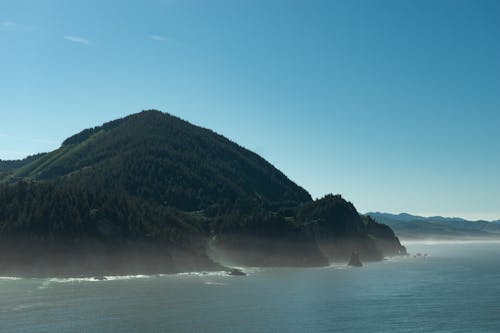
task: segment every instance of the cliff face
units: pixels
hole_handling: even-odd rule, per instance
[[[221,269],[206,255],[216,253],[232,262],[255,266],[316,266],[339,260],[347,260],[353,251],[359,252],[362,260],[378,260],[384,256],[404,253],[404,249],[389,228],[359,215],[354,206],[338,196],[329,195],[314,202],[307,192],[262,158],[212,131],[195,126],[177,118],[157,111],[145,111],[86,130],[66,140],[59,149],[18,163],[12,162],[4,169],[0,189],[0,270],[16,269],[31,274],[42,271],[72,274],[94,271],[139,272],[169,272],[202,269]]]
[[[381,260],[386,256],[405,255],[406,251],[390,228],[360,215],[352,204],[346,201],[339,195],[328,195],[321,199],[303,204],[291,210],[282,211],[269,215],[258,216],[256,220],[241,226],[234,227],[234,223],[219,231],[213,246],[222,253],[223,257],[237,264],[256,266],[320,266],[333,262],[346,262],[354,251],[358,253],[362,261],[372,261]],[[241,223],[244,217],[233,217]]]
[[[361,216],[350,202],[345,201],[340,195],[328,195],[323,198],[314,202],[305,205],[298,213],[298,218],[302,223],[310,225],[314,232],[316,240],[321,250],[330,261],[343,261],[348,260],[353,252],[357,252],[363,261],[381,260],[385,256],[401,255],[406,254],[406,250],[400,243],[398,239],[388,227],[376,223],[372,220]]]
[[[119,193],[95,192],[73,186],[48,182],[19,182],[15,184],[0,186],[0,273],[8,276],[15,275],[40,276],[71,276],[85,274],[103,274],[162,273],[202,269],[213,270],[222,268],[206,256],[206,230],[200,221],[175,209],[156,205]]]
[[[117,242],[104,241],[94,237],[43,239],[36,239],[24,237],[1,238],[0,249],[0,276],[59,277],[123,275],[174,273],[192,271],[213,271],[224,270],[225,267],[211,260],[204,251],[199,251],[195,248],[186,248],[163,242],[145,239],[128,240]]]
[[[372,235],[377,246],[382,252],[386,256],[407,255],[406,248],[402,246],[398,238],[390,227],[384,224],[378,223],[369,216],[363,216],[362,218],[365,222],[367,226],[367,232]]]

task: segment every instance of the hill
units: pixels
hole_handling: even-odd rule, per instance
[[[27,157],[21,160],[0,160],[0,181],[4,180],[3,179],[8,177],[12,171],[21,167],[43,156],[45,154],[41,153],[43,154],[38,154],[30,156]]]
[[[65,140],[60,148],[18,168],[11,173],[9,181],[22,179],[37,180],[53,180],[63,177],[64,181],[106,191],[125,191],[129,194],[162,204],[186,210],[199,210],[214,206],[221,207],[231,206],[236,199],[274,203],[288,203],[293,205],[311,200],[310,195],[266,161],[256,154],[207,129],[192,125],[178,118],[156,111],[144,111],[91,129],[87,129]]]
[[[490,222],[481,220],[475,221],[471,221],[456,217],[451,218],[438,216],[428,217],[417,216],[404,213],[398,215],[394,214],[382,213],[377,212],[365,214],[376,220],[391,227],[399,237],[407,239],[496,239],[500,238],[500,223],[497,221]]]
[[[222,269],[207,254],[240,264],[261,266],[266,265],[324,265],[333,260],[346,260],[352,251],[359,251],[364,260],[380,260],[385,255],[404,254],[405,250],[390,229],[358,214],[354,206],[338,196],[329,195],[315,202],[307,192],[258,155],[215,133],[159,111],[144,111],[81,132],[65,140],[59,149],[17,163],[11,162],[4,170],[0,194],[0,270],[30,274],[55,272],[62,274],[108,271],[112,273],[183,271],[197,269]]]

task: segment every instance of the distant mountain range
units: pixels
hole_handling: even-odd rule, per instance
[[[358,252],[363,260],[380,260],[385,256],[407,253],[390,228],[358,213],[354,206],[339,195],[329,195],[314,201],[309,193],[260,156],[210,130],[196,126],[174,116],[150,109],[85,130],[66,139],[58,150],[17,161],[0,161],[0,273],[34,275],[109,273],[123,274],[176,272],[195,270],[221,270],[220,257],[239,265],[262,266],[317,266],[340,260],[346,262],[353,252]]]
[[[398,214],[394,214],[375,212],[364,214],[371,217],[376,221],[385,224],[391,227],[398,237],[405,239],[492,239],[496,238],[500,239],[500,220],[494,221],[486,221],[482,220],[472,221],[457,217],[443,217],[439,216],[427,217],[417,216],[405,213]]]

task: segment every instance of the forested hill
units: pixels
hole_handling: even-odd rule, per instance
[[[325,265],[334,260],[347,260],[353,251],[357,251],[363,260],[381,260],[384,256],[407,253],[390,228],[360,215],[353,206],[339,195],[328,195],[314,202],[307,192],[258,155],[215,133],[159,111],[144,111],[81,132],[65,140],[60,149],[19,161],[2,162],[0,193],[0,275],[19,273],[29,275],[109,273],[175,272],[204,269],[222,269],[214,260],[254,266],[298,266]]]
[[[19,168],[43,156],[44,155],[42,152],[41,154],[37,154],[35,155],[29,156],[21,160],[0,160],[0,180],[2,176],[2,174],[6,174],[11,171],[15,169]]]
[[[198,210],[216,206],[230,206],[237,200],[253,203],[259,202],[289,204],[295,205],[304,202],[312,201],[310,195],[302,188],[291,181],[282,173],[258,155],[211,131],[191,124],[176,117],[157,111],[145,111],[121,119],[109,122],[101,126],[85,130],[67,139],[60,148],[33,161],[12,172],[9,181],[22,179],[37,180],[51,180],[64,177],[64,181],[100,190],[113,191],[125,191],[131,195],[184,210]]]

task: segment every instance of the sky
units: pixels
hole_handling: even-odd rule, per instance
[[[464,217],[474,219],[500,219],[500,0],[346,0],[342,1],[248,0],[181,0],[101,1],[0,0],[0,159],[15,159],[58,148],[64,139],[86,128],[146,109],[158,109],[217,132],[261,155],[317,198],[329,193],[339,193],[354,204],[360,212],[375,211]]]

